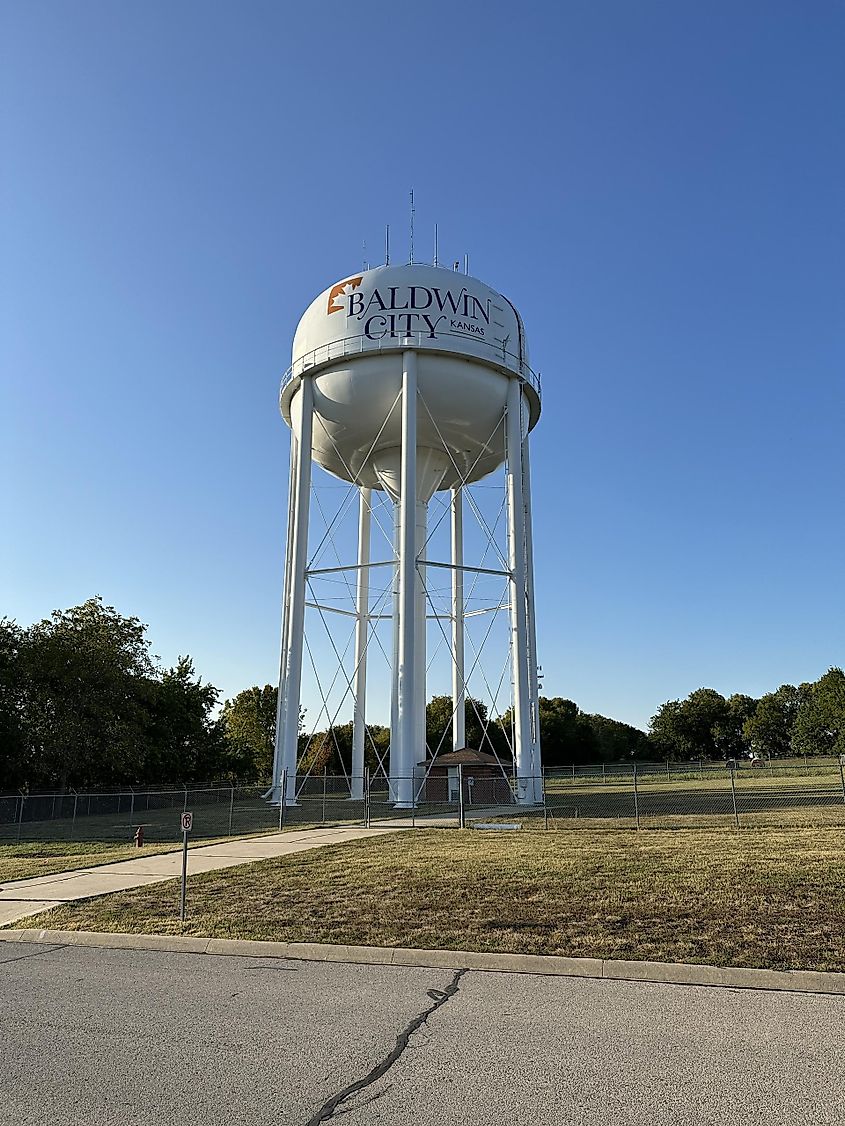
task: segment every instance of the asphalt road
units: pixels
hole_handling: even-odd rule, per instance
[[[839,1126],[845,1119],[845,997],[451,971],[4,943],[0,955],[0,1123],[18,1126],[148,1126],[153,1123],[229,1126],[306,1126],[335,1119],[347,1125],[418,1126],[520,1124],[567,1126],[688,1126]]]

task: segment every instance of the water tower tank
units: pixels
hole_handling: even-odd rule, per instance
[[[478,280],[453,271],[420,264],[374,268],[336,282],[313,301],[300,320],[293,343],[292,364],[282,388],[281,409],[286,421],[296,430],[301,403],[298,376],[312,373],[315,423],[311,456],[327,471],[358,486],[397,492],[401,441],[402,352],[410,340],[417,350],[417,384],[421,403],[417,419],[418,495],[426,501],[434,491],[476,482],[504,463],[506,447],[504,416],[510,379],[521,376],[528,406],[524,426],[532,429],[540,414],[538,387],[530,370],[522,318],[509,300]]]

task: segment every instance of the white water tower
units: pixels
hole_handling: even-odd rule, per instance
[[[464,747],[465,656],[464,651],[465,579],[479,572],[501,575],[507,586],[512,716],[513,792],[523,805],[542,801],[528,438],[540,415],[540,383],[529,367],[522,319],[507,298],[465,274],[419,263],[363,270],[332,285],[311,303],[299,323],[280,395],[281,413],[292,430],[290,484],[273,799],[279,800],[283,769],[287,775],[285,803],[296,802],[304,627],[309,583],[318,573],[309,567],[308,544],[312,462],[359,490],[357,562],[344,569],[355,590],[355,665],[349,682],[354,708],[350,796],[360,798],[363,786],[371,575],[376,567],[387,567],[392,585],[391,618],[389,778],[393,802],[401,809],[415,801],[426,757],[426,573],[444,567],[451,580],[450,646],[454,748]],[[504,466],[508,539],[505,563],[499,570],[464,564],[463,490]],[[435,493],[449,491],[451,552],[448,561],[436,562],[426,555],[429,502]],[[377,490],[391,499],[394,541],[386,559],[372,560],[371,517]]]

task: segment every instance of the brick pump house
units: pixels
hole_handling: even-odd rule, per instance
[[[459,765],[463,782],[465,804],[482,806],[509,804],[513,801],[513,796],[506,774],[510,768],[510,762],[497,760],[494,755],[470,748],[464,748],[439,755],[425,764],[428,773],[424,800],[430,802],[459,802]]]

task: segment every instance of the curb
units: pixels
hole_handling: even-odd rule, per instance
[[[32,929],[0,930],[0,941],[55,945],[262,958],[281,958],[294,960],[443,969],[468,969],[484,972],[511,973],[741,989],[845,995],[845,973],[804,970],[777,970],[641,961],[612,960],[524,954],[501,954],[466,951],[437,950],[189,937],[154,934],[133,934]]]

